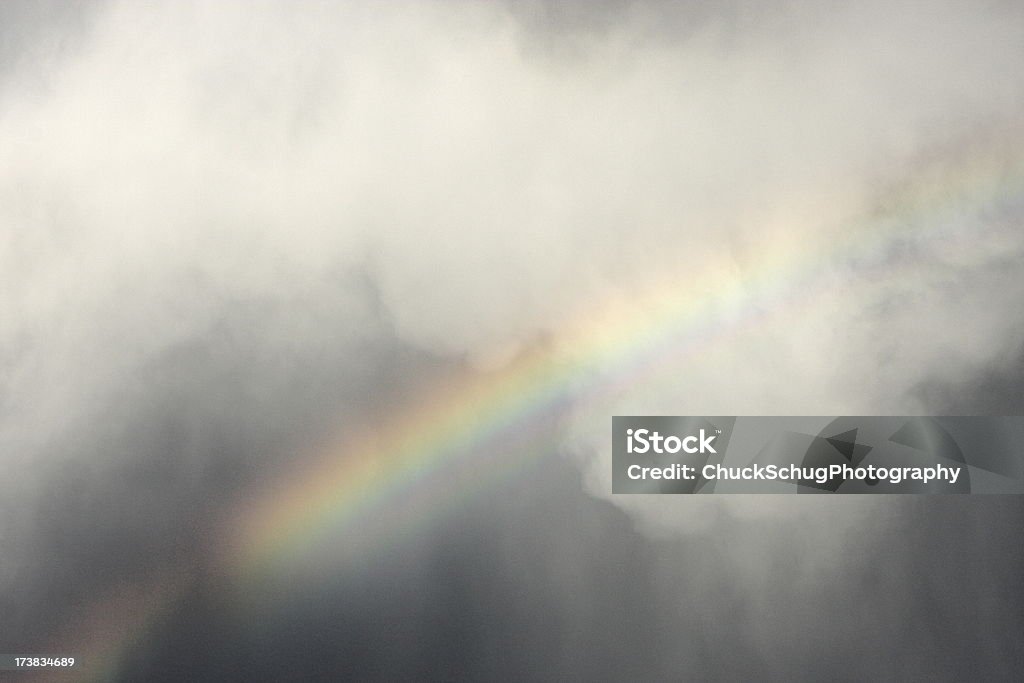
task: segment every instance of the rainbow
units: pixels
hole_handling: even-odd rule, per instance
[[[832,274],[818,251],[790,243],[776,245],[729,287],[711,298],[694,292],[691,282],[717,282],[722,264],[712,264],[707,271],[655,279],[645,290],[650,294],[626,301],[611,298],[565,322],[556,343],[525,352],[498,370],[473,372],[430,388],[378,428],[341,436],[310,458],[296,458],[304,464],[252,490],[227,513],[210,534],[216,539],[213,566],[228,582],[239,583],[284,570],[329,539],[335,546],[364,526],[371,530],[351,552],[360,556],[416,533],[417,525],[443,517],[454,504],[452,486],[438,487],[438,472],[457,465],[471,469],[467,484],[459,488],[458,496],[479,495],[490,483],[514,476],[545,451],[538,446],[520,449],[521,459],[475,457],[480,445],[512,433],[528,433],[532,425],[558,409],[580,400],[597,401],[670,370],[672,362],[685,362],[728,336],[768,320],[811,313]],[[833,249],[852,258],[877,263],[895,243],[935,237],[935,226],[943,226],[939,239],[966,238],[971,230],[956,218],[963,209],[1019,198],[1024,190],[1024,167],[994,167],[985,159],[968,159],[951,180],[915,184],[893,196],[883,215],[849,223]],[[169,579],[157,577],[145,601],[101,603],[81,627],[82,633],[102,632],[102,638],[83,636],[51,651],[77,656],[84,666],[74,677],[107,680],[114,677],[123,657],[187,589],[188,568],[182,568]],[[406,510],[389,515],[386,510],[404,505]]]

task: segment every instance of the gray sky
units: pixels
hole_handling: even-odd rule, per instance
[[[1022,658],[1020,504],[1016,499],[737,500],[610,496],[607,426],[611,414],[1020,414],[1024,382],[1024,237],[1022,228],[1024,17],[1019,3],[941,1],[923,11],[912,3],[663,3],[59,3],[7,2],[0,5],[0,447],[7,475],[0,482],[0,652],[34,651],[101,597],[183,562],[200,568],[166,616],[126,655],[122,680],[488,678],[609,680],[627,678],[1005,678]],[[526,353],[595,362],[586,375],[596,388],[552,408],[537,425],[542,463],[423,522],[421,532],[352,567],[285,589],[272,579],[249,590],[277,597],[239,606],[222,578],[202,572],[219,515],[268,473],[297,467],[323,435],[399,418],[411,397],[451,377],[496,372]],[[637,368],[581,352],[608,335],[624,351],[641,347],[653,329],[667,340]],[[690,302],[701,315],[657,324],[656,310],[664,302]],[[517,451],[500,439],[476,444],[479,458],[515,457]],[[463,499],[458,472],[440,469],[440,495]],[[718,332],[698,354],[684,342],[709,328]],[[344,529],[324,544],[346,547]]]

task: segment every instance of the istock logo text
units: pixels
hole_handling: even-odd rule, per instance
[[[707,435],[704,429],[699,430],[699,435],[691,435],[681,439],[674,435],[664,437],[659,432],[646,429],[627,429],[627,453],[634,454],[642,454],[650,452],[657,454],[674,454],[682,451],[689,454],[700,453],[718,453],[711,444],[717,435]]]

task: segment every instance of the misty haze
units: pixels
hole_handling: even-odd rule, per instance
[[[1010,0],[860,3],[606,0],[323,2],[5,0],[0,14],[0,654],[74,655],[76,668],[44,674],[65,681],[610,680],[1019,680],[1024,662],[1024,502],[1018,496],[613,496],[611,415],[1014,415],[1024,409],[1024,4]],[[2,672],[13,681],[40,680],[37,672]]]

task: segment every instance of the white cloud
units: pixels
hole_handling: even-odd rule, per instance
[[[580,404],[570,428],[598,493],[605,493],[607,414],[618,413],[878,412],[916,409],[906,393],[927,376],[961,376],[1000,358],[1021,342],[1020,268],[993,278],[995,265],[1022,258],[1020,218],[996,178],[1020,164],[1021,44],[1024,26],[1015,11],[949,2],[933,4],[926,14],[887,2],[827,11],[797,4],[760,24],[710,22],[675,40],[650,8],[603,32],[572,34],[572,50],[540,50],[500,7],[451,3],[325,4],[115,3],[103,9],[87,39],[52,66],[43,88],[9,77],[0,101],[0,319],[5,439],[26,445],[69,419],[147,360],[184,339],[201,338],[226,300],[285,300],[298,310],[337,295],[336,273],[357,266],[367,268],[398,336],[408,344],[493,364],[542,337],[559,346],[563,322],[614,294],[627,300],[668,277],[711,298],[741,286],[767,260],[828,264],[811,302],[724,335],[700,354],[666,352],[664,375]],[[887,221],[919,229],[901,246],[859,236]],[[373,315],[354,304],[330,313],[348,319],[355,338]],[[835,244],[872,242],[884,245],[854,258]],[[892,212],[896,200],[917,193],[917,211]],[[714,266],[698,283],[686,279],[698,259]],[[297,327],[287,343],[301,346],[311,330]],[[744,299],[727,313],[746,316]]]

